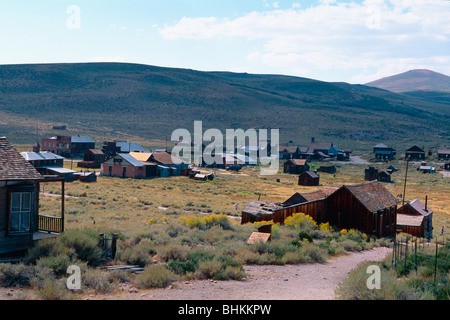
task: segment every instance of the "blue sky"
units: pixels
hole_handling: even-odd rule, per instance
[[[201,70],[213,70],[258,73],[285,74],[330,81],[343,81],[353,83],[363,83],[412,69],[425,68],[450,75],[450,1],[446,0],[278,0],[127,0],[38,0],[0,0],[0,64],[116,61]]]

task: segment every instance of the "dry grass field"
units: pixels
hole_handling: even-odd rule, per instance
[[[259,167],[247,167],[238,172],[231,172],[218,169],[204,169],[215,173],[215,180],[204,182],[182,177],[158,178],[141,180],[99,177],[97,182],[88,184],[76,182],[66,184],[66,225],[66,229],[93,228],[103,232],[117,232],[125,235],[129,233],[145,229],[150,220],[196,214],[224,214],[235,217],[237,222],[242,208],[251,200],[284,201],[296,192],[308,192],[324,186],[339,187],[345,184],[356,184],[364,182],[364,169],[370,165],[364,164],[338,163],[336,174],[320,173],[320,187],[306,187],[297,185],[297,175],[280,173],[272,176],[261,176]],[[442,225],[450,226],[450,179],[438,172],[434,174],[424,174],[416,170],[420,164],[409,164],[406,191],[406,202],[417,198],[424,203],[426,194],[428,198],[428,206],[434,211],[433,220],[436,234]],[[403,194],[406,164],[400,160],[382,164],[375,164],[382,170],[393,164],[400,170],[392,174],[392,183],[384,183],[385,187],[395,196]],[[59,199],[55,197],[40,197],[41,212],[45,214],[59,214]],[[48,184],[44,186],[45,192],[60,193],[59,184]],[[313,169],[323,164],[312,162]],[[71,163],[66,161],[66,167],[71,167]],[[237,202],[238,210],[233,209]],[[402,199],[398,198],[401,204]]]

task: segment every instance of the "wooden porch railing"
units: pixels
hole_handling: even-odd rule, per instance
[[[42,231],[56,233],[62,233],[64,230],[64,225],[63,218],[59,217],[55,217],[39,215],[38,218],[38,231]]]

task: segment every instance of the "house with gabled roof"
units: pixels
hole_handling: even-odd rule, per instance
[[[447,148],[443,149],[439,149],[437,150],[437,154],[438,160],[449,160],[450,158],[450,148]]]
[[[279,146],[279,159],[298,159],[301,151],[299,146]]]
[[[39,230],[44,230],[51,233],[64,231],[64,205],[62,205],[62,217],[57,218],[44,216],[39,216],[39,200],[40,182],[45,179],[4,137],[0,137],[0,254],[25,250],[29,248],[33,245],[33,241],[40,239],[43,235]],[[62,182],[62,192],[64,196],[64,182]],[[51,220],[52,228],[46,223]],[[64,203],[63,196],[61,202]]]
[[[106,176],[126,178],[132,178],[137,179],[146,178],[146,169],[144,164],[136,159],[128,153],[120,153],[101,164],[101,174]]]
[[[398,201],[379,181],[371,181],[366,183],[355,185],[344,185],[327,198],[327,219],[331,225],[335,225],[339,228],[352,229],[356,229],[366,234],[381,237],[390,236],[396,234],[396,218]]]
[[[305,171],[305,172],[299,175],[298,181],[298,185],[309,186],[315,186],[319,185],[320,177],[316,172],[310,171]]]
[[[405,160],[416,161],[420,161],[425,159],[425,151],[417,146],[413,146],[405,151]]]
[[[302,173],[310,170],[310,168],[308,164],[306,159],[290,159],[284,163],[284,173],[293,174],[302,174]]]

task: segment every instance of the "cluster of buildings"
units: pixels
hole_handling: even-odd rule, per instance
[[[312,137],[309,146],[305,147],[297,146],[279,146],[279,159],[301,159],[322,161],[331,160],[344,161],[348,161],[353,150],[342,150],[335,145],[331,142],[323,141],[316,141],[314,137]]]
[[[340,229],[356,229],[366,234],[378,237],[388,237],[393,236],[398,232],[406,232],[419,237],[432,237],[432,211],[427,207],[427,203],[423,204],[417,199],[398,208],[398,200],[378,181],[372,181],[361,184],[355,185],[344,185],[339,188],[333,188],[327,187],[311,192],[304,193],[298,192],[283,202],[252,201],[242,209],[242,224],[265,221],[283,224],[286,218],[300,212],[310,216],[319,224],[327,222]]]
[[[396,155],[396,149],[389,147],[383,143],[379,143],[373,147],[373,153],[376,160],[381,161],[387,161],[394,160]],[[432,156],[433,152],[430,150],[427,154],[424,149],[417,146],[413,146],[405,151],[404,160],[415,161],[422,161],[426,160],[428,156]],[[444,148],[436,150],[436,156],[439,161],[450,161],[450,148]]]

